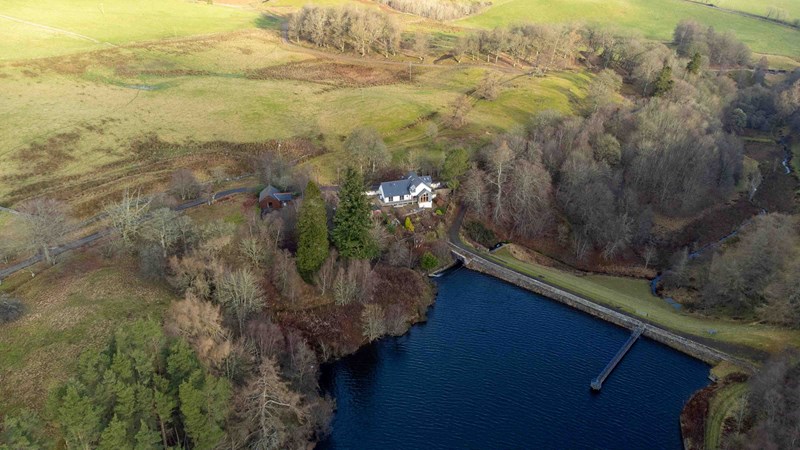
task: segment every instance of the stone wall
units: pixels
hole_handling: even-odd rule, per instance
[[[645,326],[644,335],[653,340],[659,342],[679,351],[713,365],[725,360],[741,363],[728,355],[705,345],[686,338],[607,307],[603,306],[584,298],[501,266],[471,253],[469,259],[465,261],[465,266],[472,270],[493,276],[533,292],[557,301],[596,317],[630,330],[640,326]]]

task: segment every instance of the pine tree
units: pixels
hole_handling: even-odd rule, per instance
[[[659,73],[654,86],[654,96],[660,96],[668,92],[672,89],[674,82],[672,78],[672,70],[670,66],[665,66]]]
[[[155,431],[142,419],[135,437],[135,443],[134,450],[147,450],[160,448],[162,440],[158,432]]]
[[[695,52],[691,60],[686,67],[688,72],[691,74],[697,74],[701,67],[702,57],[699,52]]]
[[[125,422],[121,420],[115,415],[102,433],[100,438],[99,449],[104,450],[121,450],[130,449],[133,447],[129,444],[130,440],[127,434]]]
[[[88,448],[93,447],[98,438],[102,424],[99,408],[94,405],[91,398],[81,394],[82,388],[76,381],[67,386],[61,398],[61,403],[57,412],[58,420],[64,433],[64,437],[69,447]]]
[[[216,448],[225,435],[223,427],[228,411],[228,402],[230,398],[230,386],[227,380],[209,375],[205,376],[200,368],[192,374],[190,378],[182,383],[179,390],[180,410],[183,417],[186,431],[193,443],[193,448],[200,450],[212,450]]]
[[[329,255],[329,247],[327,221],[327,217],[324,200],[319,189],[315,183],[309,181],[305,191],[303,201],[300,209],[297,228],[299,234],[297,256],[297,268],[301,275],[306,281],[310,281],[315,273],[317,272]]]
[[[345,179],[339,193],[340,201],[334,219],[333,240],[342,257],[356,259],[370,259],[377,256],[378,249],[370,233],[372,226],[370,218],[370,209],[367,198],[364,194],[364,180],[358,172],[350,168],[347,172]]]

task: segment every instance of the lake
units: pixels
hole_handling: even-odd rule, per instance
[[[679,425],[680,411],[692,393],[708,384],[708,365],[648,339],[641,338],[606,381],[600,394],[591,392],[589,385],[628,338],[630,332],[503,281],[462,268],[438,279],[438,297],[426,323],[415,326],[403,337],[382,339],[345,358],[323,367],[321,387],[335,397],[337,404],[330,437],[317,447],[325,449],[682,449]]]

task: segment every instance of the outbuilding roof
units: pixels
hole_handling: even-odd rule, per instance
[[[259,193],[259,203],[261,203],[265,198],[270,197],[274,198],[282,202],[290,202],[293,198],[293,194],[285,192],[280,192],[278,189],[271,185],[269,185]]]

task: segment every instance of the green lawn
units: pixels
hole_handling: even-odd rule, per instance
[[[725,419],[736,411],[740,406],[740,401],[747,391],[747,383],[735,383],[716,391],[710,402],[708,416],[706,421],[705,438],[705,448],[709,450],[719,449],[721,436]]]
[[[102,0],[42,0],[34,2],[23,0],[4,0],[0,5],[0,14],[34,23],[64,30],[83,35],[101,42],[119,45],[127,43],[210,33],[255,27],[257,12],[246,9],[233,8],[183,0]],[[103,48],[108,46],[34,26],[11,21],[0,17],[0,59],[17,59],[64,54],[83,50]]]
[[[559,23],[580,21],[601,24],[633,32],[639,32],[646,37],[665,41],[670,40],[675,26],[681,19],[693,19],[722,31],[732,31],[755,51],[760,53],[788,55],[798,59],[800,55],[800,31],[757,19],[750,18],[681,0],[498,0],[483,13],[455,22],[461,25],[482,28],[491,28],[519,22]]]
[[[709,2],[721,8],[735,10],[766,17],[770,7],[780,8],[787,13],[789,21],[800,18],[800,3],[796,0],[710,0]]]
[[[86,349],[102,347],[119,324],[142,317],[152,317],[158,321],[174,295],[165,287],[141,280],[127,261],[119,260],[98,261],[97,256],[87,257],[82,254],[74,254],[68,261],[39,273],[33,278],[26,272],[17,274],[4,284],[3,289],[15,287],[12,295],[21,299],[26,307],[26,314],[17,321],[0,327],[0,399],[0,411],[9,412],[21,407],[39,408],[45,403],[48,387],[65,380],[74,370],[78,355]]]
[[[650,294],[647,280],[632,279],[597,275],[581,276],[548,267],[526,263],[515,258],[505,249],[486,256],[517,270],[605,305],[648,320],[666,328],[675,331],[722,342],[748,346],[763,351],[774,351],[786,344],[800,345],[800,332],[758,324],[749,324],[718,319],[704,318],[680,312],[661,299]]]

